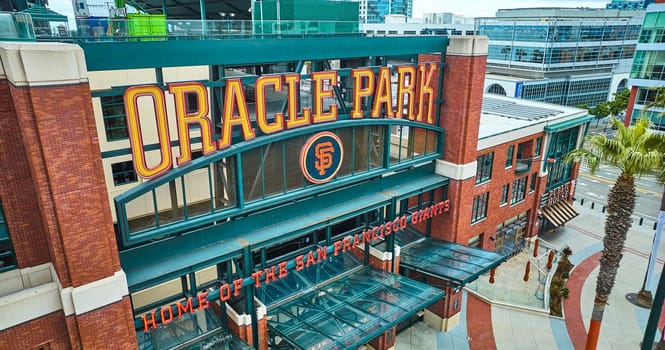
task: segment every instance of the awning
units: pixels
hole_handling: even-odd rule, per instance
[[[328,275],[325,271],[337,263],[326,267],[322,265],[321,269],[309,268],[308,276],[295,272],[289,272],[289,277],[296,277],[288,283],[294,289],[299,288],[301,293],[294,298],[264,299],[275,291],[280,290],[283,296],[285,285],[270,287],[256,296],[274,304],[268,307],[268,325],[270,330],[297,349],[353,349],[370,341],[443,297],[445,292],[399,275],[366,266],[362,266],[331,282],[311,287],[308,284]],[[348,266],[349,259],[354,260],[351,254],[344,254],[344,265]],[[333,268],[329,273],[336,273]]]
[[[545,126],[544,131],[547,133],[552,133],[567,129],[581,125],[590,121],[595,116],[589,115],[584,115],[586,116],[578,117],[573,119],[558,123],[550,125]]]
[[[400,266],[406,268],[417,271],[426,275],[448,281],[453,285],[462,286],[475,280],[482,274],[499,265],[507,259],[507,255],[449,242],[425,238],[413,244],[409,245],[402,249],[400,253]]]
[[[576,211],[571,204],[564,200],[560,200],[560,201],[548,207],[542,209],[542,213],[555,227],[559,227],[580,214]]]

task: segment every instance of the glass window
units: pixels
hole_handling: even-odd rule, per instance
[[[507,203],[508,202],[509,188],[510,184],[505,184],[502,188],[501,200],[500,204],[503,205]]]
[[[128,133],[125,113],[123,96],[104,96],[99,99],[101,99],[102,111],[106,136],[108,141],[119,140],[128,138]]]
[[[654,102],[658,97],[658,90],[653,88],[647,88],[639,87],[638,90],[635,103],[638,104],[645,105]]]
[[[542,137],[538,137],[536,140],[536,142],[534,152],[534,157],[537,157],[541,155],[542,143]]]
[[[528,176],[519,179],[514,182],[513,185],[511,200],[511,205],[515,204],[524,200],[525,199],[526,189],[526,183]]]
[[[665,51],[636,51],[633,63],[630,78],[654,80],[665,80]]]
[[[530,184],[529,188],[529,192],[533,192],[535,190],[536,184],[537,173],[533,173],[531,176]]]
[[[492,84],[488,89],[488,93],[496,94],[506,96],[506,92],[504,88],[500,85],[498,84]]]
[[[563,156],[576,147],[579,131],[579,127],[575,127],[569,129],[563,130],[552,135],[551,147],[548,151],[547,157],[556,160],[560,160]],[[572,164],[559,161],[554,162],[556,163],[548,163],[544,165],[549,173],[547,179],[547,189],[551,189],[571,180]]]
[[[493,161],[493,153],[495,152],[490,152],[490,153],[482,155],[477,158],[477,170],[475,183],[478,184],[486,182],[490,180],[491,176]]]
[[[514,145],[510,145],[507,150],[507,154],[506,158],[505,167],[508,168],[512,167],[513,160],[514,154]]]
[[[17,268],[17,263],[13,246],[11,239],[9,235],[9,229],[3,212],[2,203],[0,203],[0,272],[2,272]]]
[[[137,177],[133,167],[132,161],[127,161],[123,162],[117,163],[111,165],[112,169],[112,173],[114,184],[117,186],[129,183],[137,182]]]
[[[477,222],[485,218],[487,213],[487,207],[489,195],[489,191],[485,193],[474,197],[472,210],[472,214],[471,223]]]

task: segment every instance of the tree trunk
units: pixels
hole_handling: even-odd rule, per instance
[[[635,206],[635,189],[634,176],[622,172],[608,194],[608,205],[605,226],[604,248],[600,263],[600,267],[596,287],[596,293],[586,346],[586,350],[596,350],[604,309],[615,282],[627,234],[632,222],[631,216]]]

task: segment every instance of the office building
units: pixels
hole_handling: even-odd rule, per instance
[[[486,92],[570,106],[585,105],[591,106],[608,100],[615,93],[627,88],[627,80],[642,21],[643,11],[624,11],[582,8],[573,9],[558,8],[522,9],[499,10],[495,18],[476,18],[476,33],[490,37],[490,43],[487,68]]]
[[[643,109],[657,98],[657,92],[651,88],[665,86],[665,2],[657,1],[647,8],[639,38],[630,75],[629,83],[632,87],[624,124],[629,125],[641,115]],[[665,120],[659,116],[664,110],[661,108],[653,107],[646,113],[658,130],[665,131]]]
[[[654,3],[654,0],[613,0],[609,3],[605,5],[607,9],[623,10],[642,10],[646,9],[649,4]]]
[[[408,18],[412,18],[413,4],[413,0],[356,0],[359,4],[359,13],[360,11],[359,21],[364,24],[369,23],[384,23],[386,16],[393,15],[403,15]]]

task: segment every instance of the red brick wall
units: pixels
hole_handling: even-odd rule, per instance
[[[55,312],[35,320],[28,322],[0,331],[0,349],[31,349],[41,344],[48,344],[52,350],[65,349],[73,349],[67,336],[68,333],[63,312]]]
[[[25,161],[27,157],[26,151],[16,114],[14,98],[26,99],[27,90],[11,88],[7,80],[0,80],[0,165],[0,179],[3,183],[0,187],[0,197],[15,251],[17,256],[18,263],[21,268],[39,265],[50,261],[49,247],[42,243],[47,242],[44,227],[38,218],[40,209],[37,203],[37,196],[31,176],[29,164]],[[23,103],[18,106],[24,108]]]
[[[530,171],[524,174],[515,174],[515,167],[505,168],[507,149],[510,145],[515,146],[514,158],[516,158],[517,145],[530,139],[534,140],[543,134],[541,133],[490,148],[480,151],[479,155],[486,154],[493,151],[494,155],[491,181],[475,186],[475,179],[471,179],[464,190],[465,196],[460,196],[462,212],[459,214],[460,222],[457,230],[458,234],[457,242],[467,244],[469,240],[477,235],[484,233],[483,249],[493,250],[493,243],[488,238],[495,236],[497,226],[503,222],[530,209],[530,215],[526,235],[529,236],[535,234],[536,229],[533,225],[539,205],[540,196],[546,183],[546,178],[537,177],[536,188],[533,192],[529,191],[532,174],[539,172],[542,157],[533,162]],[[487,213],[487,217],[471,225],[472,206],[474,197],[490,191]],[[526,183],[526,192],[525,200],[511,206],[510,203],[514,181],[528,175]],[[501,206],[502,187],[506,184],[510,184],[507,204]],[[457,206],[451,202],[452,207]]]
[[[444,148],[444,160],[457,164],[464,164],[475,161],[483,91],[486,62],[486,56],[457,56],[447,55],[445,59],[446,63],[443,76],[443,104],[439,118],[438,125],[446,129]],[[419,55],[418,62],[439,62],[439,55]],[[439,74],[438,68],[434,76],[435,86],[438,86]],[[439,92],[435,91],[435,97]]]
[[[52,262],[63,287],[78,287],[111,276],[120,269],[119,259],[105,184],[89,89],[87,84],[40,87],[16,87],[2,79],[0,86],[0,162],[12,165],[0,168],[0,195],[20,268]],[[56,323],[51,315],[3,331],[0,336],[13,338],[22,332],[31,332],[55,339],[54,348],[93,349],[106,348],[123,349],[136,347],[130,300],[126,297],[121,301],[81,315],[73,315],[66,318],[60,312]],[[43,343],[42,339],[18,336],[31,345],[12,346],[7,348],[30,348]]]
[[[120,269],[119,260],[105,185],[88,84],[24,88],[13,87],[4,81],[3,87],[11,96],[14,114],[9,111],[3,114],[3,134],[16,134],[2,145],[2,154],[17,154],[6,161],[17,165],[1,175],[13,180],[2,188],[3,206],[7,209],[7,219],[12,240],[17,247],[17,255],[23,267],[46,261],[43,244],[22,245],[37,239],[42,242],[44,236],[49,250],[48,259],[53,262],[63,287],[83,285],[110,276]]]
[[[131,349],[136,348],[137,341],[132,314],[130,301],[128,295],[119,302],[76,316],[77,323],[83,349]]]

